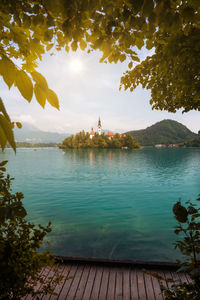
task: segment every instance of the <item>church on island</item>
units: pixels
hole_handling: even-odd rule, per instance
[[[100,135],[102,134],[102,127],[100,117],[99,117],[97,130],[97,134]],[[110,139],[114,137],[114,134],[111,132],[109,132],[105,135]],[[90,138],[91,140],[94,136],[96,132],[93,130],[93,127],[90,132]]]
[[[86,132],[83,130],[80,132],[70,136],[65,139],[60,147],[60,148],[65,149],[69,148],[73,149],[84,148],[96,148],[103,149],[107,148],[112,149],[110,148],[117,149],[127,149],[140,148],[138,142],[134,140],[132,136],[128,134],[124,134],[114,133],[110,131],[109,132],[104,130],[102,130],[102,126],[100,116],[97,125],[97,131],[96,131],[92,128],[90,132]]]

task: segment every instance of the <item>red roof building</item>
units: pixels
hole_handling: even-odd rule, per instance
[[[92,129],[90,133],[90,135],[95,135],[95,133],[93,129]]]
[[[109,140],[110,139],[114,137],[114,134],[111,132],[109,132],[105,135],[108,136]]]
[[[90,138],[91,140],[94,136],[95,134],[95,130],[94,132],[93,127],[90,132]]]

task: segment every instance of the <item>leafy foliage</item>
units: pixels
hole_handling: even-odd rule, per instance
[[[2,99],[0,97],[0,145],[2,149],[4,149],[6,145],[7,142],[9,142],[11,146],[14,150],[16,150],[16,146],[12,129],[13,127],[13,122],[12,124],[10,118],[8,115],[4,106]],[[17,122],[17,126],[20,126],[20,124],[21,123]]]
[[[85,133],[84,131],[81,132],[76,134],[75,136],[73,135],[65,139],[60,147],[61,148],[65,149],[66,148],[123,148],[123,147],[131,149],[134,148],[140,148],[138,142],[134,140],[134,138],[130,135],[126,135],[125,137],[121,137],[120,134],[115,134],[113,138],[110,138],[104,134],[100,135],[96,133],[95,134],[91,140],[89,133]]]
[[[59,0],[31,0],[1,0],[0,5],[0,74],[9,88],[16,86],[23,97],[30,102],[34,94],[40,105],[45,108],[46,100],[53,106],[59,109],[58,99],[55,93],[49,88],[45,78],[35,70],[44,53],[50,51],[51,54],[62,49],[75,51],[79,48],[88,52],[99,50],[103,53],[100,62],[111,63],[124,62],[127,58],[129,69],[121,79],[121,87],[132,90],[141,83],[143,87],[151,90],[151,98],[150,102],[153,108],[174,112],[182,107],[186,111],[193,109],[200,110],[199,70],[200,66],[200,8],[198,0],[137,0],[133,1],[127,0],[75,0],[71,1]],[[150,56],[140,63],[137,52],[144,46],[150,50]],[[4,127],[6,139],[10,131],[8,123]],[[1,144],[5,144],[5,139],[1,138]],[[3,131],[2,121],[0,127]]]
[[[156,144],[176,144],[181,143],[194,138],[198,135],[190,131],[187,127],[176,121],[172,120],[163,120],[159,122],[158,122],[153,125],[142,130],[140,130],[130,131],[126,133],[133,135],[139,143],[143,146],[153,146]]]
[[[30,102],[34,94],[39,104],[44,108],[47,101],[53,106],[59,109],[58,99],[55,93],[49,88],[45,78],[39,73],[36,70],[38,63],[38,59],[41,60],[43,54],[51,49],[51,41],[56,31],[50,27],[55,24],[50,22],[53,20],[46,12],[44,4],[45,1],[13,1],[11,0],[7,1],[3,0],[0,4],[0,74],[7,85],[9,89],[13,86],[17,87],[23,98]],[[16,148],[13,135],[12,128],[14,124],[11,125],[10,118],[0,115],[0,143],[2,150],[8,141],[14,150]],[[1,100],[1,106],[4,104]]]
[[[38,227],[26,220],[26,211],[22,204],[23,194],[21,193],[11,194],[11,181],[14,179],[9,176],[4,174],[6,170],[5,167],[7,161],[0,162],[0,271],[0,299],[5,300],[13,299],[17,300],[28,294],[34,295],[39,294],[53,293],[55,283],[62,279],[56,267],[55,262],[49,251],[39,252],[38,251],[47,233],[51,231],[50,223],[45,227],[38,225]],[[49,278],[44,282],[43,278],[39,276],[42,268],[47,266],[55,272],[55,278]],[[34,290],[34,286],[35,282],[44,283],[43,285],[36,293]]]
[[[180,146],[187,147],[200,147],[200,137],[198,137],[198,138],[190,140],[190,141],[185,142],[180,145]]]
[[[198,205],[194,204],[190,201],[187,201],[185,206],[182,205],[180,199],[173,207],[173,212],[178,223],[174,231],[176,235],[181,235],[181,240],[175,241],[175,248],[178,248],[184,256],[184,262],[176,261],[180,264],[180,268],[176,272],[187,272],[192,279],[194,281],[190,283],[181,283],[174,280],[169,280],[174,283],[169,288],[162,286],[166,300],[198,300],[200,293],[200,256],[199,258],[200,250],[200,209]],[[197,200],[200,201],[200,194]]]

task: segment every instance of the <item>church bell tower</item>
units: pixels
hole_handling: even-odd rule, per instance
[[[99,116],[98,127],[98,134],[101,135],[102,131],[102,129],[100,117]]]

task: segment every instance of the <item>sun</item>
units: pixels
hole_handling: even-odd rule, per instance
[[[70,71],[74,73],[81,73],[83,69],[83,64],[81,60],[77,58],[73,59],[72,59],[69,64]]]

